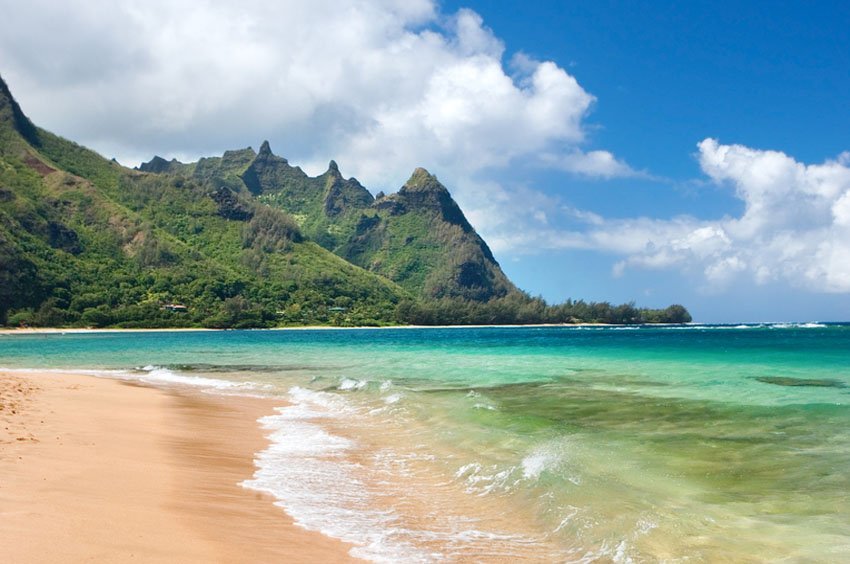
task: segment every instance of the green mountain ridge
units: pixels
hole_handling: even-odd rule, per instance
[[[0,80],[0,289],[0,321],[11,324],[111,326],[200,326],[227,327],[323,323],[359,325],[391,322],[398,303],[410,295],[388,280],[362,270],[305,239],[290,216],[243,197],[229,186],[239,181],[230,175],[231,168],[246,165],[247,152],[232,152],[219,159],[206,159],[191,168],[194,177],[184,178],[129,170],[84,148],[33,126]],[[174,301],[186,306],[188,313],[177,315],[161,307]],[[220,183],[218,190],[210,190],[210,182]]]
[[[374,196],[354,178],[344,178],[333,160],[325,173],[313,178],[273,153],[267,141],[256,151],[249,147],[187,164],[157,156],[132,170],[38,127],[27,118],[0,77],[0,325],[165,327],[172,326],[241,327],[317,324],[343,325],[570,322],[575,320],[621,322],[690,320],[681,305],[665,310],[638,310],[631,305],[589,304],[580,301],[551,306],[518,290],[502,271],[485,241],[477,234],[447,190],[434,176],[419,168],[395,194]]]
[[[305,236],[352,263],[396,282],[414,295],[424,299],[459,298],[483,303],[518,291],[504,274],[486,243],[477,234],[445,187],[423,168],[418,168],[397,193],[376,198],[354,178],[344,179],[336,162],[330,161],[327,172],[312,178],[286,159],[273,153],[267,140],[256,154],[252,148],[226,152],[221,158],[205,158],[191,165],[157,156],[139,166],[139,171],[192,177],[228,189],[230,194],[244,194],[294,216]],[[234,198],[219,193],[220,198]]]
[[[361,213],[353,235],[340,251],[341,256],[360,266],[384,275],[412,291],[418,292],[428,299],[457,298],[479,302],[485,302],[517,292],[516,288],[507,278],[484,240],[477,234],[447,190],[436,178],[420,167],[397,193],[381,197],[373,203],[369,210]]]

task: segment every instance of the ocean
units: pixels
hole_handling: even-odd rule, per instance
[[[256,472],[241,485],[270,494],[299,525],[356,544],[353,555],[379,562],[499,561],[504,560],[583,562],[847,561],[850,557],[850,324],[750,324],[733,326],[412,328],[334,330],[39,334],[0,336],[0,366],[4,370],[68,370],[226,395],[253,395],[280,399],[280,408],[258,422],[272,440],[268,448],[256,454]]]

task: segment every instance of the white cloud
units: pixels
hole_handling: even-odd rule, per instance
[[[598,178],[647,176],[608,151],[587,147],[586,118],[596,100],[563,67],[516,52],[506,65],[504,44],[475,12],[442,13],[436,0],[292,0],[285,2],[247,0],[238,4],[212,0],[149,0],[142,3],[99,0],[0,0],[0,70],[26,111],[39,124],[131,164],[156,154],[191,159],[270,139],[276,151],[316,173],[332,158],[373,189],[395,190],[415,166],[426,166],[441,177],[496,251],[519,253],[539,249],[582,249],[606,252],[621,258],[614,273],[624,275],[630,268],[679,269],[702,281],[707,288],[720,288],[746,276],[758,283],[777,281],[824,292],[850,292],[850,152],[820,164],[804,164],[781,152],[760,150],[706,139],[698,145],[699,166],[714,183],[731,186],[745,208],[741,215],[708,221],[691,217],[612,219],[571,207],[528,186],[504,187],[480,173],[522,163]]]
[[[595,222],[575,221],[582,216],[573,211],[563,216],[570,228],[559,230],[529,230],[521,244],[524,249],[590,249],[624,256],[613,268],[614,276],[623,276],[629,268],[660,269],[679,269],[697,279],[705,291],[719,291],[744,276],[759,284],[778,281],[817,292],[850,293],[850,159],[846,153],[820,164],[803,164],[782,152],[753,149],[739,145],[722,145],[714,139],[707,139],[698,144],[698,159],[703,170],[714,182],[732,187],[745,208],[741,216],[707,221],[685,216],[668,220],[644,218],[611,220],[597,217]]]
[[[453,28],[456,38],[454,42],[460,54],[468,56],[483,54],[499,60],[504,50],[504,44],[494,36],[491,30],[484,27],[482,18],[476,13],[467,9],[461,9],[453,21]]]
[[[285,2],[250,0],[238,3],[209,0],[149,0],[144,2],[0,0],[0,68],[26,110],[39,124],[131,164],[156,153],[192,159],[269,139],[274,149],[316,173],[332,158],[374,189],[395,189],[417,165],[435,170],[462,192],[461,179],[485,168],[501,166],[545,152],[553,156],[552,166],[586,175],[608,177],[630,174],[629,167],[604,150],[584,152],[585,134],[583,122],[594,100],[569,73],[554,63],[515,55],[510,73],[503,64],[504,44],[474,11],[463,9],[452,15],[442,13],[436,0],[292,0]]]
[[[540,156],[540,162],[554,168],[591,177],[604,178],[649,176],[644,173],[633,170],[630,166],[608,151],[602,150],[595,150],[586,152],[577,149],[561,154],[545,153]]]

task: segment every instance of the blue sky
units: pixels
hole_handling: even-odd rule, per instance
[[[647,171],[653,178],[600,180],[538,172],[532,182],[575,206],[609,217],[627,218],[641,215],[667,219],[683,213],[707,220],[743,213],[744,205],[728,187],[708,182],[695,155],[697,142],[711,136],[725,143],[782,151],[805,163],[820,163],[849,149],[850,115],[846,108],[850,93],[850,4],[837,2],[734,2],[535,2],[524,8],[507,1],[443,3],[448,11],[471,6],[507,45],[539,59],[558,61],[597,99],[590,116],[590,145],[611,151],[635,169]],[[754,283],[746,279],[729,288],[694,290],[700,281],[675,271],[635,272],[619,278],[611,277],[611,254],[587,251],[568,251],[514,258],[503,265],[521,285],[554,300],[577,296],[661,305],[669,297],[687,303],[699,319],[715,321],[790,319],[850,319],[850,302],[844,292],[818,292],[785,283]],[[561,275],[539,276],[555,270]]]
[[[699,172],[693,160],[682,159],[704,136],[733,137],[734,142],[753,147],[780,148],[804,161],[818,161],[846,150],[850,115],[844,110],[850,81],[850,5],[845,2],[612,2],[531,2],[528,7],[499,1],[443,4],[449,11],[464,6],[472,7],[508,46],[508,57],[515,48],[542,60],[554,60],[569,71],[599,100],[589,120],[600,126],[593,138],[639,168],[661,169],[671,177],[690,177]]]
[[[314,0],[223,2],[212,0],[152,0],[146,3],[36,0],[26,3],[0,0],[0,71],[27,112],[39,124],[132,166],[156,154],[188,160],[270,140],[274,150],[315,175],[332,159],[374,191],[395,191],[417,165],[430,169],[448,186],[508,273],[523,289],[556,302],[569,297],[657,306],[683,302],[700,321],[850,320],[850,111],[850,4],[824,2],[473,2]]]

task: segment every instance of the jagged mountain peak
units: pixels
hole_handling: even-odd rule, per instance
[[[335,160],[330,160],[328,167],[328,173],[336,176],[341,176],[341,174],[338,165]]]
[[[275,154],[272,150],[268,140],[264,140],[261,145],[258,153],[255,154],[254,162],[259,166],[264,166],[279,164],[290,166],[288,160],[285,158]]]
[[[517,290],[501,270],[488,246],[475,231],[445,186],[433,175],[424,168],[417,168],[397,193],[375,199],[372,208],[374,215],[363,213],[350,240],[341,250],[344,257],[357,264],[386,276],[419,295],[429,298],[457,298],[481,302],[504,296]]]
[[[414,170],[411,176],[399,192],[408,191],[439,190],[447,191],[445,187],[440,183],[437,177],[428,172],[425,168],[419,167]]]
[[[395,199],[402,209],[409,210],[424,210],[428,209],[436,211],[441,216],[442,220],[458,226],[466,233],[471,233],[475,231],[465,217],[462,211],[447,189],[437,178],[425,169],[420,167],[415,170],[410,178],[396,195]],[[381,205],[386,207],[394,202],[386,202],[382,201]]]
[[[173,158],[169,161],[159,156],[154,156],[149,162],[141,163],[136,169],[142,172],[157,173],[161,173],[174,172],[185,164]]]

